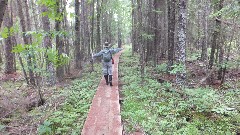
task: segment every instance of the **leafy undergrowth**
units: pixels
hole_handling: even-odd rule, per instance
[[[142,83],[138,66],[138,57],[131,56],[131,52],[126,48],[120,59],[122,59],[120,69],[120,78],[123,85],[122,88],[124,99],[121,112],[122,118],[125,126],[124,127],[126,134],[129,134],[135,132],[140,132],[151,135],[164,135],[168,134],[185,135],[210,135],[217,134],[215,135],[235,134],[240,132],[240,105],[239,101],[240,97],[240,89],[229,89],[222,91],[208,87],[204,88],[201,87],[193,89],[187,88],[180,90],[174,87],[172,83],[166,81],[162,83],[160,83],[150,75],[150,68],[146,68],[146,75]]]
[[[43,93],[46,100],[45,105],[37,107],[30,111],[24,110],[20,108],[21,104],[20,99],[24,98],[24,95],[21,97],[22,91],[15,89],[21,86],[21,90],[22,89],[26,90],[28,88],[23,88],[22,84],[7,82],[9,83],[3,83],[3,88],[7,89],[4,94],[8,99],[11,94],[11,100],[12,107],[12,111],[8,110],[1,116],[0,125],[0,134],[80,134],[82,127],[84,123],[93,97],[100,80],[101,75],[101,71],[100,64],[95,65],[95,71],[91,73],[86,71],[81,74],[81,78],[75,80],[70,83],[71,85],[64,84],[64,86],[59,86],[52,88],[45,89]],[[7,112],[11,112],[11,114],[3,119],[2,118]],[[35,90],[31,90],[30,89],[31,93]],[[85,67],[88,69],[91,67]],[[11,89],[12,92],[10,92],[10,87]]]
[[[92,99],[96,91],[97,87],[99,83],[99,79],[101,75],[99,65],[98,66],[97,72],[94,72],[90,74],[88,73],[82,73],[83,77],[79,80],[75,80],[69,88],[65,88],[62,92],[61,94],[66,97],[66,101],[62,103],[58,111],[52,110],[52,111],[51,115],[44,121],[42,125],[39,126],[38,131],[39,134],[72,134],[72,135],[76,134],[76,135],[80,134],[83,127],[83,125],[87,116]]]

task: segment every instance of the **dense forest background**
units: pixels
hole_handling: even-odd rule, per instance
[[[196,97],[186,93],[185,88],[197,89],[208,88],[220,92],[219,95],[223,95],[230,91],[232,92],[232,99],[239,99],[240,75],[240,0],[235,0],[0,0],[0,98],[0,131],[16,134],[17,133],[23,134],[42,131],[42,134],[47,133],[49,125],[54,125],[50,130],[55,132],[59,124],[56,119],[51,124],[44,121],[49,118],[50,114],[42,115],[46,112],[54,112],[67,98],[59,91],[64,91],[68,87],[79,86],[84,91],[74,101],[82,96],[86,96],[87,89],[95,89],[101,74],[99,65],[91,62],[92,55],[101,50],[105,41],[109,42],[112,47],[123,47],[129,55],[123,55],[122,64],[132,61],[128,64],[140,75],[133,80],[140,80],[140,84],[149,84],[147,78],[151,78],[171,89],[165,89],[169,92],[173,89],[184,98]],[[229,120],[225,123],[234,123],[230,129],[220,129],[232,133],[240,132],[239,123],[239,100],[231,105],[226,105],[225,109],[236,112],[233,116],[238,119],[233,122]],[[29,115],[32,110],[35,118],[38,113],[41,117],[33,122]],[[87,93],[87,101],[83,100],[84,104],[90,104],[91,98]],[[69,129],[59,129],[60,133],[70,133]],[[192,104],[191,108],[197,112],[198,105]],[[202,94],[203,99],[206,91],[199,91],[198,96]],[[203,107],[201,111],[207,113],[212,112]],[[74,117],[73,121],[80,118],[81,113]],[[122,87],[128,84],[122,79]],[[124,98],[127,103],[127,95],[123,91]],[[128,75],[132,73],[126,72],[121,77]],[[210,96],[204,100],[208,100],[214,98]],[[82,105],[82,110],[86,110],[86,106]],[[124,117],[131,117],[127,114],[123,113]],[[81,124],[76,126],[81,130]],[[86,82],[79,80],[85,78]],[[55,114],[54,118],[61,115]],[[90,79],[96,82],[86,81]],[[39,124],[43,126],[39,130]],[[72,83],[73,79],[77,82]],[[227,112],[219,112],[225,114]]]

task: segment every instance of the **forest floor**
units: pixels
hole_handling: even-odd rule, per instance
[[[130,134],[137,131],[138,133],[156,135],[174,134],[178,135],[180,134],[199,135],[204,134],[208,135],[217,134],[228,134],[235,135],[240,132],[240,69],[235,66],[228,67],[224,84],[217,80],[217,68],[210,72],[206,67],[206,63],[199,61],[199,54],[188,54],[186,66],[187,68],[187,75],[186,86],[183,88],[178,87],[175,83],[175,77],[174,73],[170,75],[166,73],[167,67],[167,61],[163,59],[156,68],[152,67],[150,61],[145,68],[145,74],[144,78],[141,78],[138,62],[139,56],[132,56],[130,49],[123,54],[119,64],[120,68],[119,70],[120,97],[122,99],[121,110],[122,119],[124,126],[124,130],[125,134]],[[213,76],[213,82],[209,82],[208,77]],[[230,62],[236,62],[235,58]]]
[[[124,127],[124,134],[128,134],[137,133],[158,135],[163,134],[185,134],[189,133],[202,134],[232,134],[240,132],[240,68],[230,68],[227,70],[225,83],[221,84],[216,78],[218,72],[213,72],[215,79],[211,85],[206,78],[210,72],[205,68],[206,64],[200,61],[193,54],[189,55],[187,62],[187,83],[186,90],[180,90],[175,85],[175,75],[169,75],[165,73],[166,69],[166,61],[161,59],[161,64],[154,68],[150,66],[146,66],[146,76],[142,82],[138,65],[138,56],[131,56],[131,49],[127,47],[121,57],[119,64],[119,84],[121,107],[121,114]],[[96,63],[94,72],[90,72],[90,66],[87,66],[85,71],[81,72],[81,78],[79,78],[80,72],[76,70],[69,75],[64,82],[53,87],[44,86],[42,89],[45,101],[44,105],[38,107],[38,97],[36,88],[27,86],[22,75],[18,73],[6,76],[0,72],[0,134],[68,134],[80,134],[84,125],[92,101],[97,89],[101,75],[101,65]]]
[[[39,100],[37,90],[36,88],[28,86],[22,74],[18,73],[7,75],[0,73],[0,135],[13,134],[38,134],[39,126],[44,123],[45,120],[50,116],[52,112],[55,112],[60,109],[62,105],[65,101],[67,97],[65,94],[64,90],[68,90],[73,83],[73,79],[80,79],[81,74],[80,70],[72,69],[70,74],[67,76],[63,82],[59,83],[52,87],[44,86],[43,85],[41,90],[43,97],[45,100],[45,104],[39,107]],[[93,75],[96,77],[98,75]],[[83,71],[86,72],[90,71]]]

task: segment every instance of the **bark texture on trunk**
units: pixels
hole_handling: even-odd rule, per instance
[[[81,55],[80,48],[80,18],[79,20],[80,16],[79,9],[80,8],[80,4],[79,0],[75,0],[75,44],[74,42],[75,46],[75,67],[76,69],[80,69],[81,67],[81,63],[80,59]]]
[[[96,25],[96,29],[97,35],[96,39],[97,51],[98,53],[101,49],[101,40],[100,25],[100,21],[101,13],[100,0],[97,0],[97,18],[96,22],[97,20]]]
[[[13,38],[15,38],[12,34],[10,30],[12,28],[13,24],[12,19],[11,20],[9,13],[11,12],[7,9],[5,10],[4,21],[4,25],[8,30],[8,36],[5,40],[4,38],[5,47],[4,45],[5,49],[4,48],[5,52],[5,66],[4,70],[6,71],[3,71],[7,74],[11,74],[15,72],[16,70],[14,65],[15,63],[15,56],[13,52],[12,54],[12,50],[15,43]]]
[[[62,55],[63,51],[63,44],[62,40],[59,35],[56,35],[56,48],[58,52],[58,57],[60,57]],[[56,74],[58,82],[59,82],[63,81],[64,77],[63,79],[64,75],[64,67],[61,65],[57,67],[56,70]],[[55,29],[57,32],[60,31],[60,26],[61,22],[58,18],[56,21],[55,19]],[[60,12],[60,0],[57,0],[56,5],[56,11],[57,15],[58,15],[62,14]]]
[[[44,47],[48,48],[46,49],[50,49],[52,48],[52,44],[50,34],[50,21],[48,17],[49,16],[42,16],[42,23],[44,32],[46,32],[47,33],[43,40]],[[46,69],[49,74],[47,77],[47,81],[50,86],[54,85],[56,81],[55,78],[54,68],[53,63],[49,62],[47,56],[46,57]],[[43,5],[42,7],[41,5],[41,12],[47,12],[48,10],[48,8],[47,7]]]
[[[216,22],[215,24],[215,28],[213,33],[211,47],[211,51],[209,63],[209,69],[212,69],[214,63],[215,57],[214,57],[217,47],[218,44],[220,40],[220,36],[221,24],[221,15],[219,15],[215,21]],[[222,9],[223,5],[223,0],[221,0],[217,3],[215,3],[215,11],[220,11]]]
[[[174,46],[175,30],[175,16],[176,0],[169,0],[168,3],[168,71],[171,71],[172,69],[174,58]]]
[[[1,25],[4,17],[5,9],[7,8],[8,0],[0,0],[0,27],[1,29]]]
[[[29,35],[24,34],[27,32],[28,28],[26,24],[27,24],[25,19],[24,17],[22,5],[22,1],[18,0],[17,0],[18,8],[18,15],[20,19],[20,24],[21,24],[23,40],[25,45],[31,45],[32,43],[31,36]],[[34,73],[33,72],[32,55],[31,57],[30,53],[28,53],[27,60],[28,70],[29,72],[30,84],[35,85]],[[28,51],[30,51],[29,49]]]
[[[208,56],[207,52],[207,49],[208,45],[207,47],[208,41],[208,22],[207,15],[208,15],[207,13],[208,9],[208,5],[207,0],[204,0],[204,4],[203,19],[204,17],[203,22],[203,29],[204,33],[202,47],[201,60],[203,61],[207,61],[208,57],[207,54]]]
[[[185,64],[186,58],[186,24],[187,20],[186,7],[186,0],[179,0],[179,8],[178,25],[178,42],[176,50],[177,50],[176,56],[177,58],[177,64],[182,67],[182,70],[178,72],[177,71],[176,82],[177,84],[183,86],[185,84],[186,74]]]

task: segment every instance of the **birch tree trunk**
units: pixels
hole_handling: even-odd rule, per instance
[[[185,64],[186,58],[186,24],[187,20],[186,7],[186,0],[179,0],[179,8],[178,25],[178,42],[176,50],[177,50],[176,54],[177,60],[177,64],[182,67],[182,70],[178,72],[177,73],[176,79],[176,83],[181,86],[185,84],[186,74]]]

